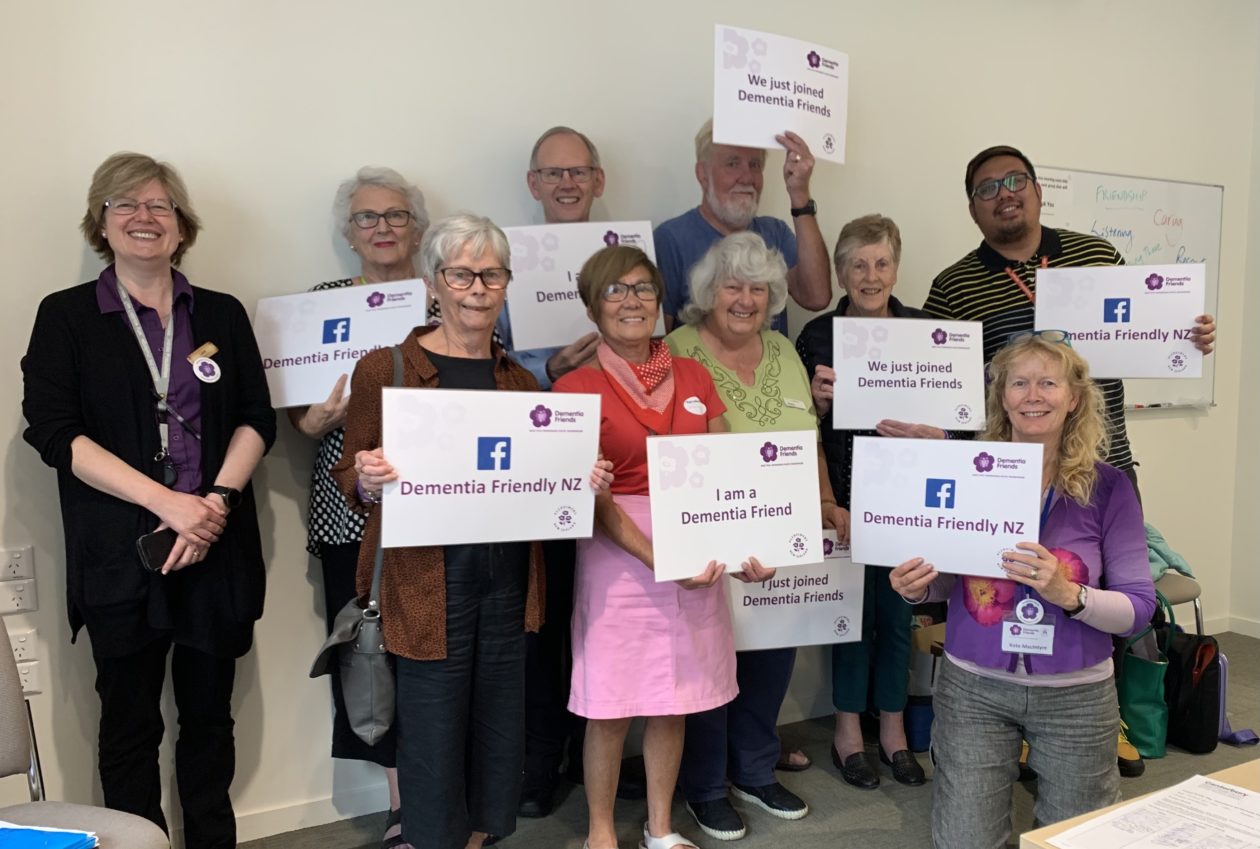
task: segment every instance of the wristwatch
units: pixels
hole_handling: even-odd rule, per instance
[[[817,212],[817,205],[814,199],[811,198],[803,207],[795,207],[790,210],[792,217],[799,217],[805,215],[815,216]]]
[[[222,499],[229,511],[234,510],[241,504],[242,499],[242,495],[240,491],[229,487],[216,485],[209,488],[208,493],[219,495]]]
[[[1070,618],[1077,616],[1084,610],[1088,596],[1088,587],[1084,584],[1080,584],[1077,596],[1077,606],[1071,610],[1064,610],[1065,614]]]

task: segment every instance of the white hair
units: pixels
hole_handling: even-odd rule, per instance
[[[770,296],[763,328],[769,328],[773,318],[785,309],[787,300],[787,264],[777,250],[770,249],[759,234],[746,231],[729,235],[713,244],[689,274],[690,302],[680,312],[679,317],[682,322],[693,325],[701,323],[713,309],[718,286],[729,280],[767,284]]]
[[[369,186],[378,186],[395,191],[406,198],[417,232],[424,233],[429,225],[424,196],[420,189],[406,180],[401,174],[391,168],[376,166],[366,166],[359,169],[354,177],[343,182],[339,186],[334,199],[333,214],[343,236],[349,241],[351,230],[351,205],[353,197],[360,189]]]

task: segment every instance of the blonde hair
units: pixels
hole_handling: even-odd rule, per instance
[[[1000,350],[988,367],[990,382],[986,406],[987,426],[981,438],[993,441],[1010,441],[1013,427],[1003,404],[1007,378],[1016,361],[1028,355],[1041,356],[1063,372],[1069,390],[1078,398],[1076,408],[1067,414],[1059,444],[1055,485],[1083,507],[1089,505],[1097,479],[1096,463],[1104,458],[1110,441],[1103,417],[1103,400],[1101,392],[1089,375],[1088,363],[1066,343],[1052,342],[1034,335],[1017,339]]]
[[[172,165],[139,153],[121,152],[108,157],[96,170],[88,193],[87,210],[81,222],[80,228],[88,243],[96,253],[109,262],[114,262],[114,252],[103,232],[106,202],[141,188],[152,180],[157,180],[164,188],[175,206],[174,210],[182,240],[175,250],[171,259],[172,265],[178,266],[184,254],[195,242],[201,227],[200,219],[193,209],[187,189],[181,177]]]

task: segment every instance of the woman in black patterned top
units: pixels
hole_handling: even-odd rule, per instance
[[[351,249],[360,257],[361,269],[359,276],[319,284],[315,290],[416,278],[414,258],[429,222],[422,192],[391,168],[365,167],[339,187],[334,202],[334,217]],[[324,402],[287,410],[295,429],[319,442],[311,483],[307,549],[322,561],[326,618],[329,629],[338,611],[355,596],[355,575],[364,527],[364,516],[350,510],[328,471],[342,456],[345,417],[349,396],[346,391],[348,375],[341,375]],[[391,805],[382,849],[404,846],[400,833],[400,817],[393,733],[371,747],[354,735],[346,718],[338,674],[331,675],[334,706],[332,757],[373,762],[385,767]]]

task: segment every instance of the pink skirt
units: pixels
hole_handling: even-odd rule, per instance
[[[737,695],[733,636],[725,577],[709,589],[687,590],[672,582],[657,583],[650,569],[603,534],[597,526],[593,538],[578,541],[572,633],[573,666],[569,710],[583,717],[598,719],[698,713],[728,703]],[[617,495],[614,500],[651,540],[649,497]]]

